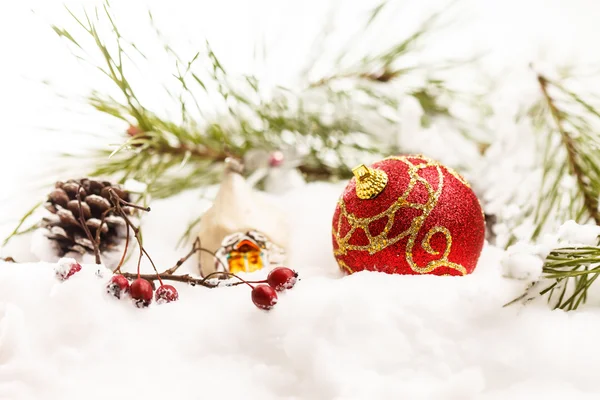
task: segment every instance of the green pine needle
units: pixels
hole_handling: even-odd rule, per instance
[[[556,281],[539,293],[541,295],[547,295],[549,301],[555,309],[574,310],[586,302],[588,295],[587,291],[593,284],[600,274],[600,247],[571,247],[555,249],[547,256],[543,269],[543,279],[552,280]]]
[[[3,241],[2,246],[3,247],[14,237],[20,235],[28,233],[34,230],[38,227],[38,224],[35,224],[25,229],[21,229],[30,216],[43,204],[44,204],[45,200],[39,202],[36,204],[22,216],[15,228],[7,238]]]

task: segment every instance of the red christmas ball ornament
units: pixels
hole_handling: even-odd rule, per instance
[[[268,274],[267,281],[268,284],[277,291],[283,291],[287,289],[291,289],[295,284],[297,280],[298,274],[293,270],[289,268],[285,267],[276,267]]]
[[[134,280],[130,287],[130,292],[131,296],[135,301],[136,306],[140,307],[144,307],[148,306],[151,302],[153,297],[153,291],[152,284],[148,281],[142,278],[138,278]]]
[[[361,165],[353,170],[354,176],[346,187],[339,200],[333,218],[333,243],[334,255],[341,269],[348,273],[366,270],[397,274],[467,275],[474,271],[482,249],[485,236],[485,223],[483,211],[475,194],[463,177],[453,170],[435,161],[420,155],[388,157],[368,167]]]
[[[178,300],[178,292],[174,286],[166,284],[168,285],[162,285],[158,287],[155,293],[155,298],[157,303],[160,304],[172,302]]]
[[[266,310],[270,310],[277,302],[278,298],[275,289],[270,286],[266,284],[260,284],[252,288],[251,294],[253,303],[259,308]]]
[[[129,280],[122,275],[118,274],[112,277],[107,285],[107,292],[113,296],[119,299],[126,293],[129,291],[130,287]]]

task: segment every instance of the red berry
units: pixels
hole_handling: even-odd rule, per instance
[[[128,292],[130,288],[129,280],[122,275],[118,274],[112,277],[107,286],[107,292],[117,298],[120,299],[123,294]]]
[[[155,291],[155,298],[157,303],[160,304],[172,302],[178,300],[178,293],[175,287],[171,285],[162,285]]]
[[[265,284],[261,284],[254,287],[252,291],[252,300],[255,305],[259,308],[266,310],[270,309],[276,304],[278,299],[276,291],[270,286]]]
[[[271,153],[269,157],[269,165],[272,167],[278,167],[282,165],[285,160],[285,156],[284,155],[281,151],[276,151],[272,153]]]
[[[80,264],[78,263],[74,263],[69,270],[68,274],[67,274],[66,278],[68,278],[77,272],[79,272],[82,268]]]
[[[283,291],[287,289],[291,289],[295,284],[297,280],[298,274],[290,268],[284,267],[277,267],[270,272],[267,278],[268,284],[276,290],[279,291]]]
[[[134,280],[130,287],[130,292],[131,296],[135,301],[136,306],[141,307],[146,307],[151,303],[153,295],[153,291],[152,284],[148,281],[142,278],[137,278],[139,279]]]
[[[126,132],[127,132],[128,135],[134,137],[138,135],[143,132],[138,126],[130,125]]]
[[[67,279],[82,269],[81,265],[73,259],[65,258],[59,260],[56,268],[55,269],[56,275],[59,279],[63,280]]]

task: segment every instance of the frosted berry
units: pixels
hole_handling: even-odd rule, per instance
[[[276,291],[270,286],[265,284],[261,284],[254,287],[252,291],[252,300],[255,305],[259,308],[266,310],[270,309],[276,304],[278,299]]]
[[[283,152],[279,151],[275,151],[269,155],[269,165],[272,167],[278,167],[282,165],[284,163],[285,159]]]
[[[162,285],[158,287],[155,293],[155,298],[157,303],[160,304],[172,302],[178,300],[178,293],[175,287],[171,285]]]
[[[141,308],[147,306],[151,303],[153,296],[153,291],[152,284],[148,281],[142,278],[137,278],[139,279],[134,280],[130,287],[130,292],[131,296],[135,301],[136,306]]]
[[[134,137],[144,132],[140,129],[138,126],[130,125],[126,132],[129,136]]]
[[[57,277],[61,280],[65,280],[69,278],[73,275],[78,272],[82,269],[81,265],[73,259],[69,258],[61,258],[58,262],[55,268],[55,272]]]
[[[108,293],[119,299],[126,293],[130,291],[130,285],[128,279],[122,275],[118,274],[112,277],[107,286],[107,293]]]
[[[270,272],[267,278],[268,284],[273,288],[278,291],[283,291],[287,289],[291,289],[295,284],[297,280],[298,274],[290,268],[284,267],[277,267]]]

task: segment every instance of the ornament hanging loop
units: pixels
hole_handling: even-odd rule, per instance
[[[370,199],[375,197],[382,192],[387,185],[388,181],[388,176],[383,170],[370,168],[362,164],[353,169],[352,171],[356,179],[356,194],[361,199]]]

